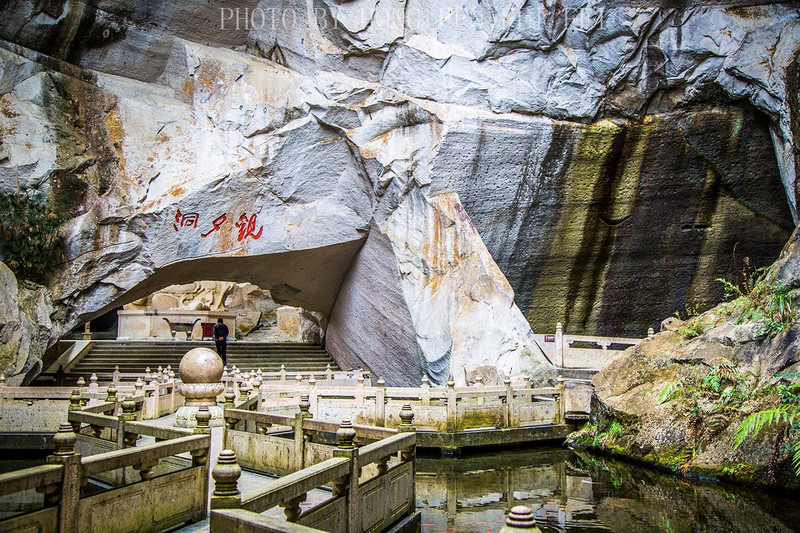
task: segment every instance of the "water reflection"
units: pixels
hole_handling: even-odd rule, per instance
[[[541,448],[459,458],[435,459],[417,458],[417,507],[422,511],[423,533],[453,532],[495,533],[502,527],[506,509],[514,505],[527,505],[534,511],[539,527],[546,532],[566,531],[575,532],[609,531],[620,532],[780,532],[800,530],[800,506],[796,494],[775,494],[764,491],[704,482],[688,482],[675,476],[614,460],[552,448]]]

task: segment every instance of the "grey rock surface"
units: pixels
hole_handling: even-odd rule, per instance
[[[72,200],[77,215],[66,228],[67,261],[52,278],[54,334],[167,285],[209,279],[252,282],[270,291],[275,301],[330,315],[328,347],[343,366],[365,366],[398,383],[410,383],[424,372],[463,379],[465,366],[495,366],[499,372],[541,372],[543,361],[530,342],[530,326],[549,331],[559,319],[569,331],[638,335],[689,300],[720,297],[712,279],[737,271],[731,254],[771,263],[796,221],[798,83],[799,15],[795,4],[661,7],[655,3],[490,0],[474,3],[407,0],[195,2],[36,2],[10,1],[0,24],[0,186],[6,189],[29,183]],[[420,257],[447,258],[438,294]],[[434,229],[456,232],[443,245]],[[469,258],[460,268],[453,261],[461,249]],[[466,219],[447,215],[458,206]]]
[[[44,287],[28,282],[19,282],[7,266],[0,261],[0,314],[3,318],[0,324],[0,371],[5,372],[7,385],[18,386],[25,384],[43,369],[41,361],[46,349],[57,340],[50,317],[53,312],[53,307],[50,292]]]

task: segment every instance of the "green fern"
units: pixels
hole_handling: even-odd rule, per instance
[[[672,400],[677,396],[679,392],[683,390],[683,383],[680,381],[673,381],[668,383],[659,395],[658,400],[659,403],[665,403]]]
[[[757,435],[766,426],[776,425],[782,423],[793,424],[800,414],[800,410],[797,406],[791,405],[780,405],[777,407],[757,412],[750,415],[743,420],[737,430],[735,437],[735,449],[739,447],[750,434]],[[795,454],[796,460],[800,457],[798,449]]]
[[[796,475],[800,476],[800,441],[795,442],[793,447],[794,451],[792,462],[793,468]]]

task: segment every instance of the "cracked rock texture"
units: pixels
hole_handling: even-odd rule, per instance
[[[545,333],[561,320],[569,332],[642,336],[647,327],[691,301],[716,300],[722,295],[712,280],[738,271],[744,256],[761,265],[773,261],[796,222],[798,154],[793,140],[800,130],[798,5],[746,0],[719,7],[689,1],[673,8],[653,2],[539,1],[424,2],[420,0],[291,1],[287,0],[90,2],[7,1],[0,27],[0,184],[5,190],[29,183],[73,200],[76,216],[65,228],[68,259],[52,273],[54,335],[99,314],[171,284],[208,279],[256,283],[277,301],[329,316],[328,348],[341,365],[365,366],[391,383],[413,383],[425,371],[439,382],[451,374],[460,383],[479,368],[494,368],[497,376],[543,372],[547,363],[531,339],[530,325]]]

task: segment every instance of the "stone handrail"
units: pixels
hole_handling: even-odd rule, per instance
[[[81,463],[83,467],[85,475],[93,475],[125,467],[150,463],[168,457],[182,453],[206,450],[210,447],[210,435],[190,435],[162,442],[131,448],[124,449],[91,456],[82,459]]]
[[[351,461],[347,458],[335,457],[268,483],[264,487],[251,490],[242,494],[242,508],[256,513],[261,513],[284,502],[294,499],[335,479],[341,478],[350,473]]]
[[[541,335],[535,335],[537,342],[551,362],[558,367],[576,369],[583,369],[593,371],[597,371],[604,367],[608,362],[624,350],[610,350],[609,347],[614,344],[632,346],[640,343],[642,339],[608,336],[574,335],[564,333],[561,323],[557,323],[555,334]],[[581,343],[587,343],[597,346],[597,348],[577,348],[570,346],[576,342]],[[648,332],[648,336],[654,335],[652,328]]]
[[[385,438],[385,439],[366,445],[358,449],[359,465],[364,465],[376,462],[388,456],[396,453],[415,445],[416,441],[416,434],[412,432],[403,432]]]
[[[253,489],[243,494],[238,491],[237,482],[241,472],[236,455],[232,450],[224,450],[212,474],[215,481],[215,488],[211,502],[210,532],[215,533],[225,531],[299,532],[328,531],[362,531],[363,517],[368,516],[371,521],[370,530],[380,531],[413,511],[415,502],[414,481],[416,434],[411,423],[413,416],[407,406],[402,431],[361,448],[354,447],[353,442],[356,432],[348,422],[343,422],[336,432],[338,446],[333,451],[333,457],[284,476],[260,488]],[[300,505],[309,491],[328,483],[333,488],[331,497],[309,509],[301,510]],[[278,505],[284,507],[287,523],[260,514]],[[375,475],[368,476],[363,468],[376,464],[371,470]],[[390,459],[399,454],[399,462],[389,466]],[[373,504],[377,499],[383,503],[379,506]]]
[[[261,424],[271,424],[287,426],[292,426],[295,420],[294,416],[271,413],[260,412],[242,409],[225,409],[225,419],[231,419],[231,423],[236,423],[232,421],[249,421]]]
[[[298,417],[274,413],[253,411],[238,409],[226,409],[224,416],[228,428],[233,428],[239,421],[250,421],[256,424],[265,426],[274,425],[294,427]],[[396,429],[387,428],[356,424],[351,425],[356,432],[356,437],[364,439],[381,439],[397,433]],[[300,430],[304,432],[317,432],[334,433],[339,429],[339,424],[300,416]]]
[[[63,475],[63,465],[42,465],[16,471],[0,474],[0,496],[53,484],[59,483]]]
[[[286,398],[286,391],[260,391],[261,405],[279,406],[287,413],[297,408],[301,397],[307,396],[309,413],[326,412],[335,417],[350,416],[372,426],[393,427],[399,424],[399,409],[403,403],[410,403],[418,416],[418,427],[426,430],[452,432],[482,427],[513,428],[535,424],[562,424],[564,420],[564,380],[558,380],[556,387],[540,387],[512,386],[509,380],[503,386],[437,387],[423,386],[418,388],[402,387],[330,387],[313,385],[307,388],[297,388],[292,391],[293,398]],[[483,412],[485,420],[474,417],[475,410]],[[357,413],[351,414],[354,405]],[[556,406],[548,409],[547,404]]]
[[[246,524],[248,533],[320,533],[322,530],[288,522],[284,522],[270,517],[253,513],[249,511],[238,509],[220,509],[212,512],[210,524],[212,531],[228,532],[233,531],[242,524]]]
[[[128,447],[85,457],[74,451],[80,438],[74,431],[84,421],[96,426],[109,427],[115,423],[132,426],[124,429],[142,429],[140,424],[124,418],[131,416],[131,402],[127,402],[124,413],[117,418],[73,409],[69,413],[70,422],[62,423],[54,439],[55,453],[47,458],[47,465],[22,470],[0,475],[0,495],[10,494],[35,488],[44,495],[44,508],[0,520],[0,530],[41,530],[63,532],[86,532],[102,529],[110,518],[119,530],[157,531],[178,525],[189,519],[200,520],[206,516],[207,464],[211,441],[207,424],[198,428],[197,433],[139,447]],[[110,472],[118,472],[131,467],[139,473],[139,482],[133,485],[127,483],[115,484],[109,490],[82,496],[81,489],[89,477]],[[154,485],[150,481],[160,461],[185,453],[192,454],[191,465],[183,463],[179,472],[168,471],[161,474]],[[188,507],[184,502],[182,514],[170,517],[175,489],[182,495],[178,498],[189,498]],[[118,509],[121,501],[134,512],[109,515],[97,514],[98,509]],[[129,434],[118,429],[118,436]]]

